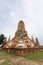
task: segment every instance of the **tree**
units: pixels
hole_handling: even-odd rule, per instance
[[[4,34],[1,34],[0,37],[0,44],[2,44],[4,39]]]

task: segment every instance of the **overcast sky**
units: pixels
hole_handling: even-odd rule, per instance
[[[28,33],[28,37],[29,35],[31,38],[32,34],[35,39],[37,37],[39,40],[40,44],[42,44],[43,46],[43,0],[0,0],[0,35],[2,33],[6,36],[8,37],[10,34],[11,38],[14,36],[14,35],[17,29],[18,22],[21,20],[23,20],[25,24],[25,27]]]

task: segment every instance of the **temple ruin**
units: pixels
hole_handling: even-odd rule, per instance
[[[17,53],[17,54],[20,53],[21,54],[22,52],[22,55],[24,51],[24,53],[27,52],[26,49],[34,48],[32,49],[37,48],[41,48],[41,45],[39,43],[37,37],[35,42],[33,36],[31,40],[30,37],[29,37],[27,32],[25,28],[25,23],[21,20],[20,22],[19,20],[17,31],[16,30],[15,35],[10,41],[10,35],[8,41],[7,40],[6,44],[4,44],[3,48],[7,49],[14,49],[14,51],[12,50],[14,52],[12,53]],[[22,50],[25,49],[25,51]],[[18,49],[18,50],[17,51],[17,49]],[[20,49],[21,49],[21,50],[20,51]],[[11,53],[11,50],[10,51]],[[18,52],[18,51],[19,51],[20,52]]]

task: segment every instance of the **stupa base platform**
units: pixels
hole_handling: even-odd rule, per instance
[[[41,51],[43,51],[43,48],[20,48],[22,49],[18,48],[3,48],[0,50],[11,54],[15,54],[21,56],[26,55],[24,54],[28,54],[31,53],[29,54]]]

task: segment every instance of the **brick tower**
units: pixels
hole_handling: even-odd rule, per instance
[[[23,20],[19,21],[17,31],[15,32],[15,36],[10,40],[11,41],[7,43],[3,46],[6,48],[35,48],[35,42],[32,42],[32,41],[29,37],[26,30],[25,29],[25,25],[23,21],[21,21]]]

